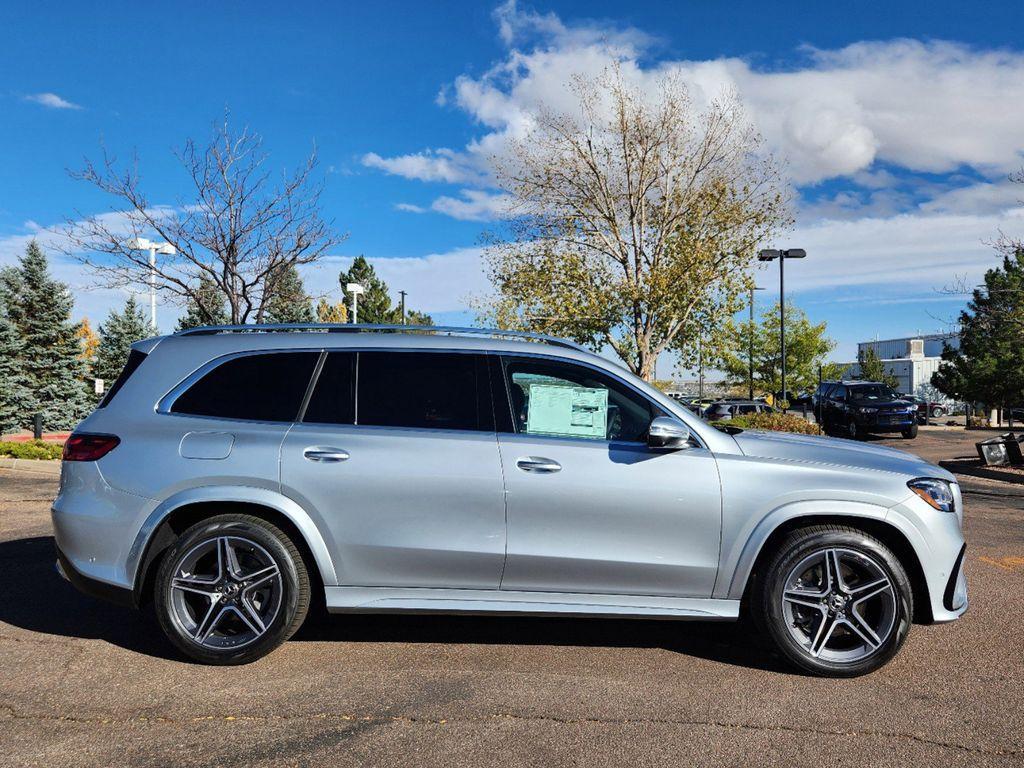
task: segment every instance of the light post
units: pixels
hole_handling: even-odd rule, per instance
[[[346,286],[346,292],[351,293],[352,324],[357,324],[358,322],[357,314],[358,308],[358,296],[365,293],[364,287],[360,284],[356,283],[348,283]]]
[[[150,321],[155,333],[157,325],[156,314],[156,254],[173,255],[177,253],[176,248],[168,242],[159,243],[143,238],[136,238],[128,242],[128,248],[132,250],[148,251],[150,271],[149,277],[150,299]]]
[[[772,249],[765,249],[760,251],[758,257],[760,261],[768,262],[778,259],[780,267],[780,342],[781,364],[781,388],[782,400],[786,401],[787,396],[786,381],[786,355],[785,332],[785,308],[784,285],[784,261],[788,258],[806,258],[806,251],[802,249],[788,249],[784,250]]]
[[[754,291],[765,290],[764,288],[751,285],[750,290],[749,313],[748,355],[749,381],[749,391],[748,395],[750,400],[754,400],[754,296]]]
[[[399,291],[400,298],[401,320],[401,324],[404,325],[406,324],[406,315],[405,300],[407,293],[404,289]]]

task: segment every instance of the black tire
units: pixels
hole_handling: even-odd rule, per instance
[[[855,418],[851,418],[847,424],[846,432],[844,436],[850,439],[858,440],[863,438],[863,431],[857,423]]]
[[[942,418],[945,414],[945,410],[941,407],[936,407],[932,409],[931,415],[933,419],[937,419]]]
[[[913,439],[917,437],[918,433],[918,425],[914,423],[902,431],[901,434],[904,439]]]
[[[913,615],[912,589],[905,569],[890,549],[877,539],[857,529],[835,525],[819,525],[795,530],[788,534],[769,557],[767,566],[753,585],[751,607],[760,626],[786,660],[802,671],[822,677],[854,677],[875,671],[890,661],[900,649],[908,634]],[[833,661],[813,656],[807,647],[798,643],[784,613],[782,597],[787,579],[796,567],[818,551],[841,548],[845,557],[865,557],[886,576],[892,586],[892,609],[891,627],[883,642],[863,658],[852,661]]]
[[[153,605],[161,628],[173,644],[185,655],[202,663],[216,665],[234,665],[250,663],[269,653],[287,640],[298,630],[308,613],[311,595],[310,580],[303,558],[289,536],[273,525],[258,517],[241,514],[223,514],[201,521],[185,531],[163,556],[156,578]],[[172,585],[182,559],[210,544],[218,548],[215,557],[220,558],[219,540],[230,540],[245,553],[247,543],[254,545],[250,551],[270,560],[277,566],[279,578],[273,582],[274,598],[274,612],[260,635],[253,629],[254,638],[240,647],[212,648],[198,642],[182,624],[180,596],[176,601]],[[230,599],[224,597],[219,601],[202,596],[190,596],[190,605],[199,604],[194,615],[197,621],[203,606],[210,605],[211,609]],[[225,620],[237,623],[243,616],[236,611],[239,616],[228,615]],[[240,599],[244,600],[246,590],[242,590]],[[229,636],[223,642],[232,642]]]

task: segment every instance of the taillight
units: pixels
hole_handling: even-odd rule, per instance
[[[94,461],[99,459],[115,448],[120,442],[119,437],[113,435],[93,434],[72,434],[65,443],[62,457],[63,461]]]

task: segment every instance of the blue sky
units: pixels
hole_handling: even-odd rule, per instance
[[[501,206],[486,163],[540,99],[558,100],[566,75],[604,65],[614,55],[640,83],[669,70],[683,73],[698,103],[723,87],[737,88],[772,151],[785,158],[796,189],[796,226],[777,245],[806,247],[811,257],[788,270],[787,293],[816,320],[827,320],[840,358],[852,356],[857,340],[939,330],[963,302],[935,292],[961,274],[973,281],[994,261],[986,241],[1005,233],[1024,235],[1023,187],[1009,184],[1006,176],[1024,163],[1024,54],[1018,40],[1024,13],[1019,3],[883,3],[837,4],[748,2],[580,3],[176,3],[173,7],[109,2],[98,4],[5,2],[0,9],[0,264],[9,263],[32,235],[48,243],[48,229],[65,218],[108,212],[112,202],[66,174],[105,146],[123,158],[137,151],[152,202],[175,206],[185,191],[172,151],[188,136],[203,138],[226,107],[233,121],[262,133],[274,164],[294,167],[315,143],[326,178],[325,212],[349,237],[329,263],[305,276],[312,293],[336,292],[336,271],[355,253],[371,257],[396,290],[405,286],[411,302],[444,319],[466,319],[465,298],[486,287],[479,276],[478,239]],[[76,263],[54,252],[54,269],[76,292],[77,312],[99,321],[123,296],[92,289]],[[778,280],[775,272],[760,275],[761,301],[772,301]],[[160,316],[168,327],[177,310],[164,306]]]

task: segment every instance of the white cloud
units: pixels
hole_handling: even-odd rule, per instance
[[[463,154],[442,148],[433,150],[387,158],[371,152],[364,155],[361,159],[363,165],[407,178],[431,182],[464,183],[477,183],[485,179],[485,175],[475,163],[473,159]]]
[[[432,210],[452,217],[456,219],[470,221],[490,221],[509,217],[513,203],[513,198],[505,194],[491,194],[481,190],[465,189],[460,191],[460,197],[441,196],[434,201],[431,206]]]
[[[481,75],[461,75],[439,94],[438,103],[460,109],[482,130],[461,149],[430,149],[390,158],[370,152],[363,163],[406,178],[489,187],[493,158],[505,155],[510,139],[524,135],[540,105],[556,110],[572,109],[575,101],[567,86],[574,75],[594,76],[616,61],[626,81],[652,93],[663,76],[673,72],[686,82],[697,109],[726,90],[737,90],[764,136],[768,148],[786,160],[789,174],[800,185],[843,176],[877,189],[891,181],[891,174],[877,168],[878,161],[915,172],[945,173],[968,167],[991,179],[1021,167],[1024,157],[1024,53],[978,49],[954,42],[905,40],[856,43],[837,50],[802,49],[792,57],[801,63],[785,71],[763,71],[740,58],[705,60],[654,60],[650,37],[635,29],[592,21],[568,25],[553,13],[539,14],[506,2],[493,13],[500,38],[507,47],[504,57]]]
[[[406,203],[397,203],[393,206],[396,210],[420,214],[422,213],[426,213],[428,209],[414,204]]]
[[[24,100],[38,104],[48,108],[57,109],[64,109],[79,110],[83,108],[79,105],[71,102],[52,92],[43,92],[41,93],[31,94],[24,96]]]

